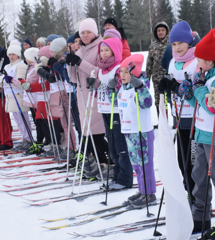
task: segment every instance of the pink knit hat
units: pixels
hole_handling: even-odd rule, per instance
[[[96,38],[98,35],[98,30],[97,25],[94,19],[90,18],[88,18],[84,19],[80,24],[79,29],[79,34],[81,37],[81,32],[84,31],[90,31],[95,34]]]
[[[38,55],[40,56],[38,57],[46,56],[44,57],[51,58],[52,56],[52,54],[49,48],[49,46],[46,46],[42,47],[39,51]]]
[[[107,29],[109,30],[105,31],[104,36],[105,37],[117,38],[121,40],[122,39],[120,34],[119,31],[118,31],[115,29]]]
[[[133,75],[137,77],[139,77],[141,73],[142,66],[144,61],[144,56],[141,54],[136,54],[132,55],[128,57],[121,62],[120,67],[128,68],[127,67],[131,61],[132,62],[136,65],[136,66],[132,72]]]

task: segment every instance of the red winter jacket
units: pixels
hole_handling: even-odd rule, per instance
[[[122,57],[122,61],[126,58],[130,56],[131,56],[130,48],[127,41],[125,40],[127,39],[122,39],[123,51]]]
[[[46,111],[45,102],[39,101],[38,103],[37,101],[37,106],[36,119],[43,119],[43,118],[40,112],[42,112],[43,115],[45,119],[47,119],[47,115]],[[32,94],[34,92],[39,92],[37,93],[41,92],[42,94],[42,86],[40,82],[39,84],[39,79],[37,83],[31,83],[31,90]],[[50,83],[47,81],[45,81],[46,90],[49,91],[50,91]],[[57,117],[53,117],[53,120],[57,120],[58,119]],[[46,105],[48,109],[48,105],[46,102],[47,105]]]

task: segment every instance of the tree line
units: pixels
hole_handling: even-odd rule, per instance
[[[164,21],[169,25],[170,29],[176,21],[184,20],[189,23],[193,31],[197,31],[201,38],[208,33],[211,28],[215,26],[215,19],[212,14],[215,13],[215,0],[175,0],[175,5],[173,9],[170,0],[98,0],[86,0],[83,10],[79,0],[60,0],[60,3],[57,8],[54,0],[41,0],[33,5],[33,7],[26,3],[26,0],[23,0],[20,11],[18,15],[19,21],[17,21],[15,28],[15,38],[17,38],[21,41],[27,37],[33,42],[33,34],[36,34],[37,38],[42,36],[45,37],[53,33],[64,36],[66,38],[76,31],[77,22],[83,18],[90,17],[95,19],[98,25],[99,33],[104,34],[104,22],[106,18],[113,17],[117,20],[118,26],[124,28],[131,51],[136,51],[147,50],[149,45],[153,39],[153,28],[157,22]],[[3,22],[0,18],[0,45],[4,44]]]

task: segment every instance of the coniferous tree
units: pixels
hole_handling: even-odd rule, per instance
[[[202,25],[202,17],[203,19],[202,10],[202,1],[200,0],[194,0],[193,4],[192,5],[192,18],[190,22],[189,23],[192,29],[193,30],[198,32],[200,36],[201,34],[202,36],[202,30],[203,32]]]
[[[123,21],[123,25],[127,35],[127,39],[131,49],[133,51],[137,50],[142,51],[142,45],[144,40],[149,39],[149,32],[147,31],[148,27],[148,20],[146,20],[146,15],[143,14],[146,13],[145,5],[144,5],[142,0],[130,0],[126,2],[126,8],[124,17]]]
[[[18,15],[19,19],[19,23],[17,23],[15,34],[15,37],[19,39],[21,42],[26,38],[29,38],[33,43],[33,38],[32,33],[33,35],[33,26],[32,13],[30,5],[26,3],[26,0],[23,0],[23,2],[21,5],[21,10],[19,14]]]
[[[3,22],[3,17],[0,21],[0,46],[3,47],[5,46],[5,34],[4,30],[6,27]],[[8,46],[8,39],[9,35],[6,31],[6,40]]]
[[[124,13],[123,4],[121,0],[115,0],[114,9],[114,13],[113,15],[117,22],[118,26],[118,27],[122,27],[123,25],[122,18],[123,20]]]
[[[200,33],[199,34],[201,38],[205,36],[210,30],[210,1],[208,0],[209,1],[204,1],[202,0],[201,9],[202,16],[201,20],[202,32]],[[195,28],[192,29],[195,31]],[[214,13],[213,11],[212,13]]]
[[[157,0],[156,11],[156,18],[157,22],[159,22],[163,21],[167,23],[171,30],[173,24],[175,23],[175,18],[173,14],[173,10],[171,4],[169,0]]]
[[[188,22],[188,23],[192,22],[192,9],[191,0],[180,0],[179,3],[179,14],[178,16],[179,20],[184,20]]]
[[[41,27],[42,25],[43,27],[43,19],[41,17],[41,5],[38,3],[37,2],[34,6],[33,19],[33,30],[34,28],[33,32],[37,34],[37,38],[42,37],[46,37],[46,35],[43,31]]]
[[[111,0],[103,0],[102,3],[103,8],[101,13],[102,15],[103,20],[107,19],[108,18],[113,17],[113,7],[111,3]]]

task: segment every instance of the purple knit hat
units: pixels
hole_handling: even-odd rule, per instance
[[[184,42],[190,44],[192,43],[193,39],[193,38],[190,25],[185,21],[181,21],[177,23],[173,26],[173,27],[170,33],[169,40],[171,45],[174,42]]]
[[[110,48],[108,44],[104,42],[102,42],[100,46],[101,47],[106,46]]]
[[[118,31],[115,29],[107,29],[109,30],[105,31],[104,36],[105,37],[117,38],[121,40],[122,40],[121,36],[119,32],[120,31]]]

